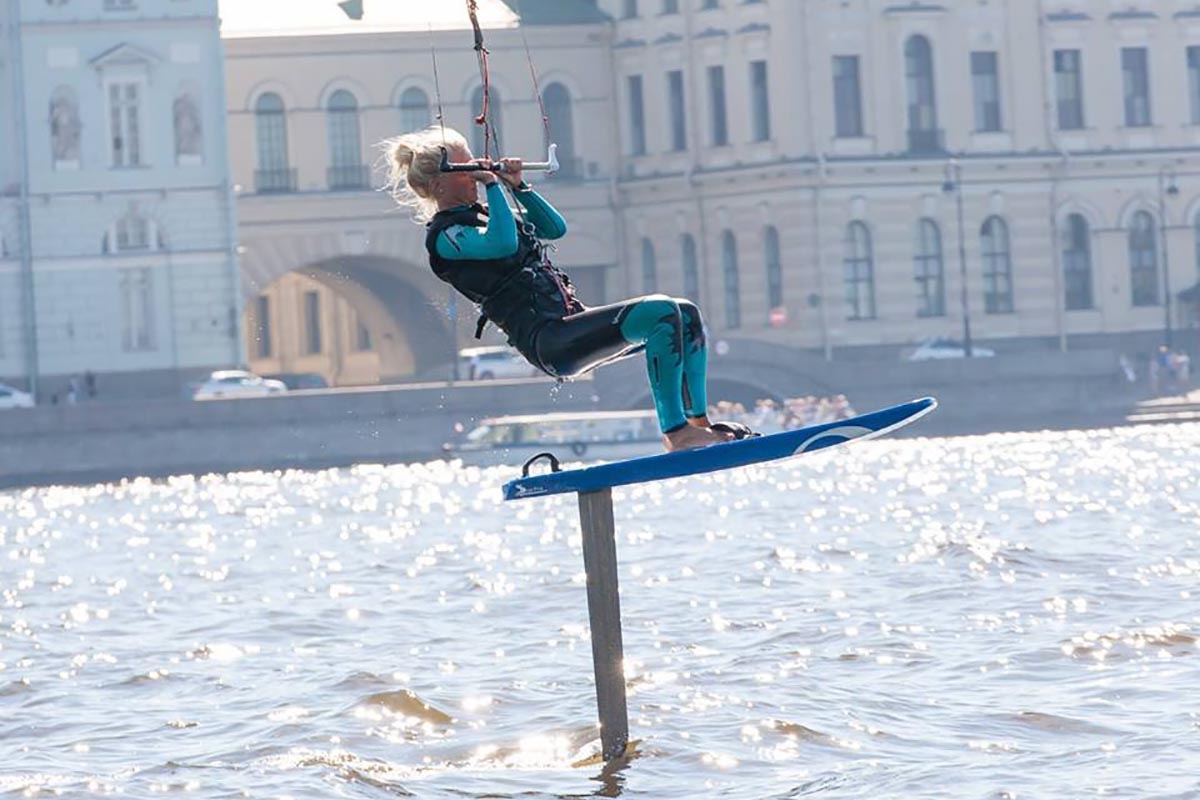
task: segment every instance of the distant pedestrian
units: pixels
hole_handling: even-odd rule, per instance
[[[75,405],[78,401],[80,386],[80,382],[78,376],[73,375],[69,378],[67,397],[67,403],[70,405]]]
[[[88,399],[94,399],[97,395],[97,386],[95,374],[90,369],[84,373],[84,382]]]

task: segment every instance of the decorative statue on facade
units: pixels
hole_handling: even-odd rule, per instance
[[[53,156],[56,162],[79,161],[79,155],[81,126],[76,102],[70,90],[60,89],[55,94],[51,102],[50,115],[50,126]]]
[[[201,119],[195,101],[190,93],[183,93],[176,98],[173,106],[176,156],[200,156],[202,148],[202,128]]]

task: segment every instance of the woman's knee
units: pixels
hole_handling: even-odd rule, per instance
[[[665,294],[653,294],[640,297],[638,305],[644,307],[648,310],[664,315],[672,313],[680,313],[679,305],[675,299]]]
[[[684,319],[679,306],[674,299],[664,294],[653,294],[639,298],[631,310],[629,316],[631,322],[643,329],[666,325],[679,330],[684,327]]]

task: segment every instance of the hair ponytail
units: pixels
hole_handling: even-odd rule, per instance
[[[380,145],[386,159],[387,181],[384,188],[400,205],[412,209],[416,223],[426,223],[437,211],[436,189],[442,175],[440,168],[443,148],[467,147],[466,139],[460,133],[452,129],[432,126],[422,130],[386,139]]]

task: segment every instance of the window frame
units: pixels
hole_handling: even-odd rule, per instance
[[[1014,295],[1012,275],[1011,237],[1007,221],[999,215],[992,215],[985,220],[980,229],[980,248],[981,256],[985,313],[990,314],[1014,313]]]
[[[863,116],[861,73],[861,60],[859,55],[833,55],[832,59],[835,124],[835,138],[862,138],[865,134],[865,126]],[[851,63],[853,67],[853,75],[840,74],[839,65]]]
[[[1127,237],[1130,278],[1130,301],[1134,308],[1161,306],[1161,297],[1158,231],[1154,215],[1142,208],[1131,216]]]
[[[972,51],[970,55],[975,121],[975,131],[979,133],[994,133],[1003,131],[1001,83],[998,51]]]
[[[918,302],[917,317],[922,318],[946,317],[944,245],[940,226],[932,218],[924,217],[919,220],[917,227],[916,247],[913,255],[915,280],[918,287]],[[926,246],[932,243],[936,247],[931,251],[926,250]],[[926,236],[931,230],[933,235]],[[931,272],[931,267],[937,268]]]
[[[846,226],[843,245],[843,282],[846,302],[848,307],[847,320],[852,321],[872,320],[877,318],[872,234],[866,223],[860,220],[853,220]],[[869,313],[863,313],[864,286]],[[861,231],[862,237],[856,236]]]

